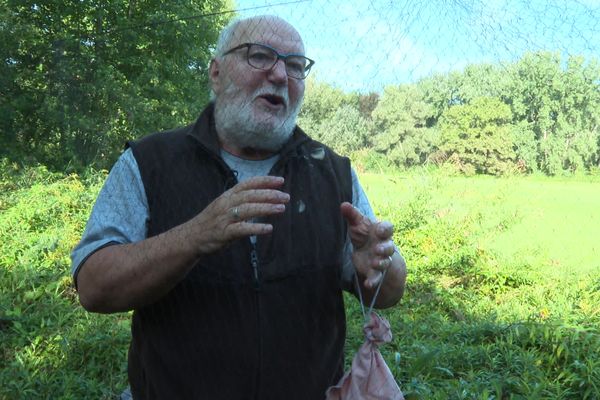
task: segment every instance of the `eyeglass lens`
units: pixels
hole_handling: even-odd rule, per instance
[[[274,66],[280,57],[274,50],[264,46],[256,44],[254,44],[248,47],[248,61],[250,65],[258,69],[269,70]],[[288,76],[296,78],[305,78],[308,71],[306,71],[307,60],[304,56],[286,56],[282,57],[284,60]]]

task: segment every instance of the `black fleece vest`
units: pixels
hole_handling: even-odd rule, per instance
[[[274,225],[272,234],[258,237],[256,248],[246,239],[234,241],[227,248],[202,258],[178,285],[159,301],[134,311],[129,359],[129,378],[134,399],[324,400],[326,388],[341,378],[346,324],[341,285],[341,266],[346,227],[338,206],[344,201],[351,201],[352,188],[349,160],[334,154],[328,147],[312,140],[297,128],[270,174],[285,177],[284,191],[290,194],[291,199],[284,214],[263,219]],[[212,117],[212,104],[202,114],[195,124],[177,130],[151,135],[130,144],[141,172],[150,210],[148,236],[157,235],[192,218],[236,182],[235,175],[221,159]],[[251,258],[257,254],[256,275]]]

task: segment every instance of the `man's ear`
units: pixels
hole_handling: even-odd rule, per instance
[[[212,59],[210,63],[209,70],[209,77],[211,84],[211,88],[212,88],[214,92],[218,92],[220,88],[220,65],[218,60],[214,59]]]

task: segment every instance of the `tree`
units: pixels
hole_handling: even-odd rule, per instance
[[[371,121],[362,117],[359,111],[350,105],[346,104],[338,108],[332,116],[322,121],[314,132],[314,138],[328,145],[340,154],[349,155],[353,152],[363,148],[368,144],[368,138],[372,135],[373,127]]]
[[[481,97],[473,100],[468,104],[453,106],[443,114],[440,128],[442,142],[439,149],[445,156],[446,160],[456,165],[459,170],[467,174],[480,173],[498,175],[511,171],[515,156],[513,149],[513,141],[511,136],[513,129],[511,125],[512,115],[510,107],[497,98]]]
[[[150,132],[183,124],[193,120],[208,99],[207,70],[211,47],[230,15],[214,13],[230,7],[229,0],[160,2],[156,0],[140,2],[130,1],[97,2],[61,1],[36,2],[3,0],[1,6],[0,38],[11,38],[2,42],[1,73],[14,83],[4,86],[0,107],[3,141],[12,143],[19,153],[28,155],[55,168],[63,168],[67,163],[77,167],[93,162],[101,166],[110,165],[124,142]],[[175,20],[179,18],[207,14],[203,17]]]
[[[526,121],[520,121],[512,126],[512,135],[515,153],[516,163],[516,170],[523,172],[535,172],[539,170],[538,160],[539,148],[535,133],[532,128],[532,124]]]
[[[366,94],[358,94],[358,109],[362,117],[366,119],[372,119],[372,114],[376,107],[379,101],[379,94],[375,92],[373,92]]]
[[[485,64],[467,65],[463,71],[456,71],[443,75],[437,74],[420,80],[417,85],[423,96],[423,100],[433,107],[432,120],[428,122],[428,127],[436,124],[443,113],[450,107],[456,105],[467,104],[479,97],[495,97],[503,99],[506,95],[509,82],[505,67],[499,65]]]
[[[567,60],[565,69],[560,56],[553,53],[541,52],[527,54],[512,67],[508,99],[512,109],[515,122],[525,121],[534,135],[538,146],[537,166],[543,171],[549,174],[557,174],[564,170],[572,171],[591,167],[598,159],[598,143],[600,119],[600,67],[594,60],[586,65],[581,57],[571,57]],[[530,131],[521,131],[528,135]]]
[[[427,123],[433,116],[434,108],[423,100],[423,95],[418,86],[414,85],[387,86],[380,100],[372,114],[377,133],[373,140],[376,150],[385,154],[395,165],[410,166],[424,163],[437,143],[437,131],[428,127]]]
[[[339,88],[334,87],[327,83],[318,81],[314,76],[310,76],[306,81],[305,95],[301,112],[299,116],[299,125],[305,129],[310,134],[312,129],[316,129],[326,120],[331,118],[342,105],[353,105],[357,104],[357,97],[351,94],[347,94]]]

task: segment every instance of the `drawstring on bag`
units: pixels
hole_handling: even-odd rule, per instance
[[[369,307],[368,313],[365,313],[365,309],[361,290],[360,285],[358,279],[358,275],[355,270],[354,276],[354,280],[356,287],[361,307],[361,309],[365,324],[369,322],[372,311],[377,298],[381,287],[386,275],[387,271],[386,269],[382,274],[382,277],[379,282],[377,286],[376,290]]]

